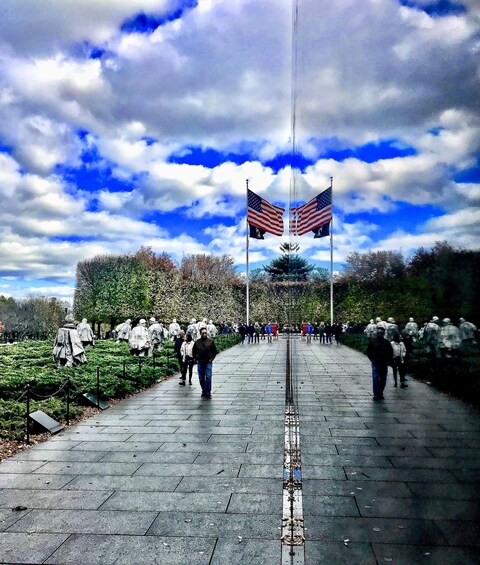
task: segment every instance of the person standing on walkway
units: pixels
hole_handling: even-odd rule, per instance
[[[241,345],[244,345],[246,333],[247,333],[247,327],[242,323],[239,324],[238,328],[238,332],[240,336],[241,340]]]
[[[325,343],[325,324],[322,320],[322,322],[320,322],[318,327],[319,339],[319,343]]]
[[[367,355],[372,365],[373,400],[383,400],[384,398],[383,393],[385,388],[389,364],[392,362],[393,356],[393,351],[391,343],[385,338],[385,329],[382,327],[377,327],[377,335],[369,342],[367,350]]]
[[[313,333],[313,326],[309,321],[306,326],[306,335],[307,343],[311,343],[311,341]]]
[[[278,324],[279,323],[275,322],[271,324],[272,330],[272,335],[275,340],[278,340]]]
[[[182,374],[183,371],[183,360],[181,350],[182,344],[184,343],[185,339],[185,332],[182,330],[180,330],[178,335],[175,340],[174,345],[174,347],[175,355],[178,361],[179,365],[179,369]]]
[[[335,322],[332,327],[332,332],[335,339],[336,346],[337,345],[341,345],[340,336],[342,335],[343,331],[343,327],[341,323],[337,322]]]
[[[331,344],[332,342],[332,331],[333,333],[332,325],[329,323],[328,322],[325,326],[325,343]]]
[[[405,344],[401,340],[400,335],[396,334],[393,338],[391,342],[393,353],[392,365],[394,382],[394,387],[398,387],[397,375],[401,376],[400,377],[400,385],[402,389],[408,387],[405,377],[406,371],[406,358],[407,352]]]
[[[181,346],[182,366],[181,378],[179,384],[185,386],[186,384],[186,375],[188,369],[189,377],[189,385],[192,385],[192,377],[194,362],[193,348],[195,343],[189,333],[186,337],[186,341],[183,342]]]
[[[255,322],[254,327],[255,334],[254,335],[254,343],[259,343],[260,339],[260,334],[261,328],[259,323],[257,322]]]
[[[268,343],[271,343],[272,341],[272,326],[271,322],[268,322],[265,327],[265,335],[266,333]]]
[[[254,336],[255,332],[254,325],[251,323],[249,323],[248,327],[247,325],[248,344],[253,343],[254,341]]]
[[[201,389],[202,387],[202,398],[211,399],[212,375],[213,361],[217,354],[217,349],[214,341],[208,338],[206,328],[202,328],[200,332],[200,337],[195,343],[193,347],[193,356],[197,363],[197,368]]]

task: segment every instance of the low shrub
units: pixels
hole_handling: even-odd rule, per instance
[[[88,363],[75,367],[56,367],[52,357],[53,344],[47,341],[38,342],[30,341],[0,348],[0,437],[11,439],[23,439],[25,431],[26,398],[24,394],[29,383],[31,392],[30,412],[42,410],[57,421],[64,421],[66,417],[67,395],[68,389],[70,396],[70,415],[73,419],[83,411],[77,403],[84,392],[97,393],[97,370],[99,377],[99,388],[100,396],[105,399],[122,398],[146,388],[163,378],[178,372],[178,363],[174,353],[174,342],[166,341],[162,349],[155,352],[153,357],[140,358],[131,356],[127,344],[110,341],[98,341],[95,346],[86,351]],[[239,337],[230,335],[216,337],[217,350],[221,351],[239,342]]]

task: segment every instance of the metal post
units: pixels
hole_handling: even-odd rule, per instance
[[[332,212],[330,226],[330,322],[333,326],[334,313],[333,308],[333,177],[331,177],[331,184],[330,186],[332,190],[332,194],[331,201]]]
[[[97,387],[96,385],[97,393],[97,408],[100,408],[100,369],[98,365],[97,367],[96,373],[97,377]]]
[[[250,310],[249,299],[249,234],[248,211],[248,198],[249,182],[246,178],[246,323],[248,327],[249,321]]]
[[[66,422],[68,426],[70,422],[70,377],[67,377],[67,385],[66,383],[67,395],[66,414]]]
[[[27,388],[26,399],[26,429],[27,441],[26,439],[28,446],[30,443],[30,424],[29,420],[30,406],[30,383],[27,383],[26,388]]]

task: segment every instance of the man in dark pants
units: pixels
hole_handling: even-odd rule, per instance
[[[181,349],[182,345],[185,340],[185,332],[182,330],[180,330],[178,336],[175,340],[174,345],[174,347],[175,355],[178,361],[179,365],[179,369],[182,374],[183,368],[183,358],[181,353]]]
[[[193,349],[193,355],[197,362],[197,370],[202,391],[201,398],[211,399],[212,369],[213,361],[217,354],[217,351],[215,343],[212,339],[208,338],[206,328],[202,327],[200,331],[200,338],[196,340]]]
[[[370,341],[367,350],[367,355],[372,364],[373,400],[384,400],[383,392],[385,388],[388,370],[388,365],[392,362],[393,356],[393,349],[391,344],[385,337],[385,329],[382,327],[377,327],[377,336]]]

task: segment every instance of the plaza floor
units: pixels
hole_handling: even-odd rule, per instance
[[[236,347],[220,354],[214,362],[213,399],[201,400],[198,382],[181,388],[176,376],[99,414],[0,464],[0,563],[189,565],[280,564],[282,560],[282,536],[286,339]],[[480,413],[473,408],[424,384],[411,380],[407,389],[394,388],[390,373],[384,402],[372,402],[370,364],[364,355],[342,346],[309,344],[295,337],[292,341],[293,372],[298,393],[305,543],[301,558],[308,564],[466,564],[480,563]]]

